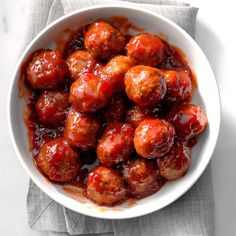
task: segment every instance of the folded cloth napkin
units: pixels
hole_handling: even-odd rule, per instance
[[[89,217],[76,213],[60,205],[51,199],[46,195],[30,180],[27,200],[28,220],[30,228],[36,230],[46,231],[51,235],[57,236],[72,235],[104,235],[127,236],[152,236],[156,235],[163,236],[179,236],[214,235],[214,204],[210,168],[209,166],[202,176],[194,186],[183,196],[178,200],[169,206],[157,212],[145,216],[127,220],[106,220]],[[28,14],[29,12],[27,29],[25,35],[24,46],[42,29],[49,23],[63,15],[80,8],[97,4],[108,3],[133,4],[160,13],[175,22],[194,38],[195,24],[198,9],[177,1],[169,0],[132,0],[128,1],[84,0],[38,0],[29,2]]]

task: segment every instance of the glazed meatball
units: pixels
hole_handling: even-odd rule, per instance
[[[43,145],[35,159],[37,165],[44,174],[51,180],[61,182],[67,182],[71,181],[76,178],[81,166],[80,164],[79,157],[78,153],[71,148],[66,140],[62,138],[59,138],[48,142]]]
[[[139,124],[135,131],[134,140],[134,145],[137,153],[141,156],[145,158],[158,158],[164,155],[168,152],[169,152],[174,142],[175,131],[173,126],[168,122],[164,120],[156,119],[147,119],[149,120],[145,120]]]
[[[136,65],[136,62],[131,58],[126,56],[120,55],[119,56],[113,57],[107,64],[102,71],[104,78],[108,79],[113,85],[114,90],[117,92],[125,91],[123,90],[125,89],[124,82],[124,77],[127,71],[132,67]]]
[[[64,133],[64,137],[68,140],[70,144],[78,147],[82,149],[83,150],[88,150],[96,147],[97,142],[97,138],[98,132],[100,128],[100,122],[94,118],[86,114],[83,114],[77,111],[73,108],[71,108],[67,118]]]
[[[72,105],[80,112],[83,112],[92,113],[97,111],[104,107],[108,102],[112,94],[112,88],[111,84],[107,81],[101,79],[97,76],[94,75],[90,73],[86,73],[74,82],[72,84],[70,90],[70,96],[69,100]]]
[[[70,75],[72,80],[77,80],[80,75],[84,73],[88,72],[92,73],[96,64],[96,60],[87,52],[84,50],[80,50],[73,52],[67,59],[67,63],[69,67],[69,69]]]
[[[41,123],[48,125],[55,125],[64,120],[66,116],[67,110],[69,103],[69,94],[63,91],[43,91],[39,97],[36,103],[36,110],[38,115],[38,119],[39,119]]]
[[[116,122],[123,121],[124,118],[126,113],[127,109],[124,98],[123,98],[120,96],[116,96],[112,98],[110,103],[109,103],[105,109],[102,114],[102,120],[106,123]]]
[[[185,140],[188,140],[199,134],[203,132],[207,125],[207,119],[203,111],[199,106],[191,104],[181,104],[176,108],[172,111],[171,111],[167,117],[167,118],[171,124],[172,123],[175,128],[177,136]]]
[[[191,97],[192,89],[192,85],[190,76],[188,72],[183,71],[167,70],[168,71],[164,71],[165,79],[167,83],[167,91],[166,95],[164,99],[166,103],[180,102],[187,99]]]
[[[136,197],[138,198],[142,198],[150,195],[158,191],[162,185],[158,178],[158,173],[156,163],[152,160],[144,159],[139,157],[131,160],[128,160],[128,162],[124,164],[123,169],[123,173],[124,179],[128,184],[131,195]]]
[[[156,67],[160,65],[163,59],[164,53],[164,45],[160,39],[156,36],[149,34],[141,34],[132,37],[127,45],[127,55],[133,58],[140,64],[149,66],[154,67]]]
[[[169,153],[159,159],[157,159],[157,163],[159,168],[160,175],[168,180],[174,180],[179,178],[183,176],[187,171],[190,165],[191,149],[184,143],[180,142],[176,142]]]
[[[126,190],[123,182],[122,179],[114,169],[102,166],[98,166],[91,170],[88,176],[86,193],[89,198],[93,201],[100,205],[105,205],[110,206],[114,205],[124,199],[126,194]]]
[[[123,36],[121,32],[116,28],[109,23],[105,21],[101,20],[97,20],[92,24],[90,26],[85,34],[84,39],[84,43],[86,48],[91,55],[95,58],[104,60],[105,59],[109,59],[110,57],[115,55],[122,51],[124,47],[125,41]]]
[[[150,111],[144,108],[138,107],[140,106],[134,105],[127,113],[126,118],[126,122],[130,124],[135,128],[143,121],[146,119],[151,118],[151,116]]]
[[[162,100],[166,93],[167,88],[166,87],[166,82],[164,78],[163,74],[160,70],[147,66],[137,66],[133,67],[126,73],[125,78],[125,88],[128,98],[138,105],[142,107],[147,107],[151,106],[156,105]]]
[[[66,75],[68,74],[68,67],[66,63],[59,52],[55,50],[46,50],[48,51],[43,51],[34,57],[32,61],[29,65],[27,69],[27,79],[31,85],[34,89],[57,89],[62,85],[64,84]]]
[[[122,123],[111,123],[113,124],[108,124],[99,141],[96,152],[100,163],[106,166],[111,166],[122,162],[129,158],[134,150],[133,143],[133,137],[134,131],[131,125],[130,124]]]

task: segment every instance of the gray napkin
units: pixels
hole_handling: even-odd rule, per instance
[[[169,206],[157,212],[145,216],[127,220],[105,220],[88,217],[74,212],[60,205],[51,199],[46,195],[31,181],[30,181],[27,199],[27,204],[29,224],[30,228],[35,230],[48,231],[50,235],[58,236],[71,235],[88,235],[143,236],[152,236],[156,235],[163,236],[181,236],[214,235],[214,204],[210,168],[209,166],[206,171],[194,186],[181,198]],[[29,14],[26,27],[26,31],[24,45],[25,45],[42,29],[49,23],[63,15],[80,8],[92,5],[104,3],[111,3],[134,4],[162,14],[175,22],[185,30],[194,38],[196,16],[198,9],[190,6],[188,4],[170,0],[131,0],[128,2],[121,1],[91,0],[38,0],[36,1],[30,1],[30,5],[28,10]]]

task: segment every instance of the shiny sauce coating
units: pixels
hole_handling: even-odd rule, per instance
[[[24,97],[26,102],[24,120],[28,130],[30,147],[34,160],[43,146],[43,145],[52,140],[62,137],[65,129],[65,120],[60,121],[56,126],[49,124],[46,125],[40,121],[38,114],[35,107],[41,93],[38,89],[33,89],[26,78],[27,71],[29,64],[35,56],[37,56],[42,49],[34,52],[22,66],[19,81],[19,95]],[[125,93],[119,91],[109,97],[110,103],[105,103],[101,108],[92,110],[93,116],[101,123],[101,127],[97,135],[98,144],[107,125],[113,122],[118,122],[129,123],[134,129],[145,119],[165,118],[167,113],[179,104],[167,104],[161,103],[154,106],[141,108],[145,111],[142,115],[139,106],[137,109],[135,102],[129,100]],[[147,167],[151,166],[152,172],[152,176],[146,176],[146,172],[143,173],[143,179],[153,183],[149,187],[149,190],[142,191],[134,190],[134,187],[128,186],[130,181],[125,181],[122,176],[125,170],[129,173],[133,173],[136,167],[130,164],[130,172],[127,171],[128,166],[113,160],[109,162],[103,161],[101,152],[99,148],[100,157],[100,162],[108,163],[106,168],[113,168],[118,175],[114,174],[115,177],[109,176],[111,180],[113,179],[121,185],[121,190],[123,199],[143,198],[158,191],[165,183],[166,179],[159,175],[158,171],[154,175],[153,168],[153,161],[150,165],[148,158],[144,161],[148,163]],[[168,70],[183,71],[189,74],[193,86],[192,95],[197,84],[195,77],[188,64],[183,53],[176,47],[170,44],[165,40],[160,38],[163,45],[163,57],[157,68],[164,71]],[[98,166],[98,158],[95,149],[89,150],[83,150],[78,147],[74,147],[80,156],[81,168],[76,178],[67,184],[72,185],[83,189],[83,195],[88,196],[86,188],[89,174],[94,166]],[[84,43],[84,36],[91,24],[89,24],[79,28],[76,32],[66,31],[71,35],[64,40],[62,35],[61,39],[56,40],[56,48],[65,60],[73,53],[79,50],[86,50]],[[109,20],[123,33],[125,45],[129,42],[132,37],[129,29],[135,29],[141,33],[145,32],[145,30],[129,22],[127,18],[119,17],[114,17]],[[103,77],[102,73],[104,66],[108,63],[108,59],[100,59],[89,68],[90,77]],[[65,83],[58,89],[69,94],[73,81],[68,74],[65,79]],[[120,143],[114,143],[114,148],[110,149],[111,155],[118,155],[117,160],[120,158],[119,147]],[[105,196],[110,200],[108,205],[113,206],[122,201],[119,199],[113,202],[115,196]],[[97,183],[97,179],[92,179],[93,175],[90,175],[90,182],[94,184],[91,188],[90,194],[96,190]],[[136,151],[130,143],[129,154],[126,158],[121,158],[123,163],[129,156],[136,155]],[[197,142],[197,136],[192,137],[187,141],[189,146],[193,147]],[[119,55],[126,56],[127,50],[125,46],[123,50],[119,50]],[[103,192],[103,185],[99,185],[98,194]],[[68,115],[72,105],[70,104],[67,109],[66,116]],[[117,137],[114,133],[111,139],[115,142]],[[191,96],[182,102],[191,101]],[[123,193],[123,187],[127,188],[126,194]],[[98,199],[93,200],[99,204],[100,194]],[[130,136],[134,135],[131,127],[131,132]],[[133,181],[136,181],[135,172]],[[175,139],[179,138],[177,133]],[[69,191],[71,196],[73,191]],[[28,91],[24,94],[22,91]],[[64,191],[68,190],[67,186]],[[101,173],[99,171],[96,176]],[[78,111],[83,113],[83,110]],[[171,120],[171,117],[166,120]],[[107,170],[102,171],[107,172]]]

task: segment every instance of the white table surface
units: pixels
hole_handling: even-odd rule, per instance
[[[200,7],[197,24],[196,40],[207,56],[216,76],[220,89],[222,101],[222,109],[223,115],[220,136],[212,160],[213,183],[215,199],[215,222],[216,236],[227,235],[231,236],[236,235],[236,186],[235,182],[236,178],[236,101],[236,74],[233,73],[236,68],[236,29],[235,31],[236,15],[234,1],[226,0],[222,1],[212,0],[188,0],[192,5]],[[6,103],[10,80],[13,69],[16,63],[20,48],[20,44],[25,23],[25,0],[0,0],[0,86],[1,90],[0,97],[0,174],[0,235],[7,236],[23,236],[46,235],[42,233],[30,230],[27,224],[26,201],[26,197],[29,179],[16,157],[9,138],[7,125],[6,108]]]

